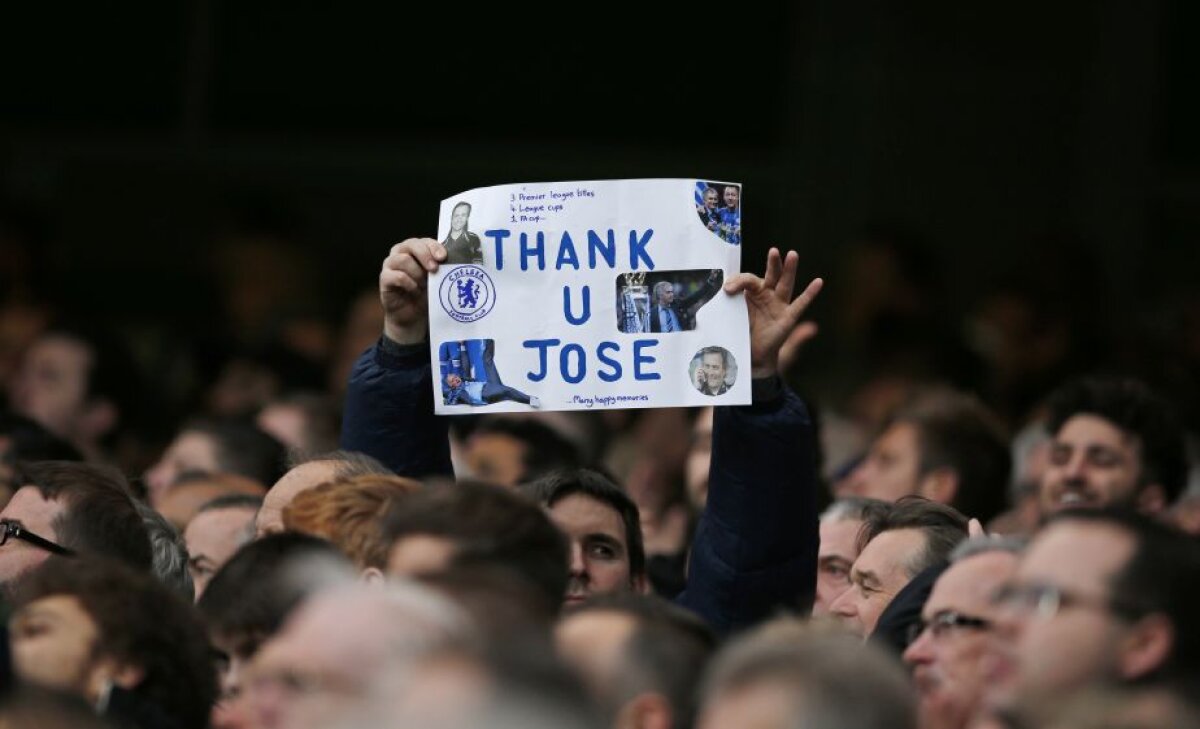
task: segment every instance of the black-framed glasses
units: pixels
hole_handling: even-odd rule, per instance
[[[1042,619],[1051,619],[1063,608],[1078,607],[1112,613],[1122,617],[1134,618],[1142,612],[1136,605],[1118,599],[1084,595],[1053,585],[1041,583],[1023,585],[1008,585],[1000,589],[993,598],[994,604]]]
[[[992,621],[982,618],[972,616],[950,610],[936,612],[928,622],[922,619],[908,627],[908,643],[912,643],[928,629],[934,638],[940,638],[952,630],[956,629],[989,630],[992,626]]]
[[[75,556],[74,551],[36,534],[27,529],[17,521],[2,519],[0,523],[0,547],[5,544],[12,538],[21,540],[55,554],[66,556]]]

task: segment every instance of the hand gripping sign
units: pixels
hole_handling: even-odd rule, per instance
[[[744,299],[721,291],[725,279],[741,270],[741,186],[736,184],[680,179],[510,184],[468,191],[442,201],[438,233],[448,255],[428,286],[436,411],[443,414],[500,411],[696,406],[750,403],[748,318]]]

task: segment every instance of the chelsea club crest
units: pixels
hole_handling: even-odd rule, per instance
[[[482,318],[494,308],[495,290],[493,282],[484,270],[474,265],[465,265],[452,268],[442,280],[439,291],[439,300],[446,313],[455,320],[463,323],[472,322]]]

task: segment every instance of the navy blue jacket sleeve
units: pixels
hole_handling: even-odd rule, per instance
[[[782,610],[806,610],[815,591],[818,538],[814,436],[808,411],[799,397],[787,390],[767,401],[739,407],[715,408],[712,456],[707,504],[694,535],[686,589],[675,601],[705,618],[718,633],[728,633],[754,624]]]
[[[382,339],[361,355],[353,367],[345,397],[341,441],[342,449],[365,453],[378,459],[399,475],[414,478],[453,477],[449,448],[447,419],[433,415],[433,390],[428,344],[402,345]]]

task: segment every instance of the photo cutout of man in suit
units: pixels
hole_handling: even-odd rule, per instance
[[[695,329],[695,313],[698,308],[712,298],[720,287],[723,273],[718,269],[714,269],[694,293],[685,297],[677,297],[675,283],[670,281],[660,281],[654,285],[652,302],[649,320],[650,331],[657,333],[680,331],[689,331]]]

